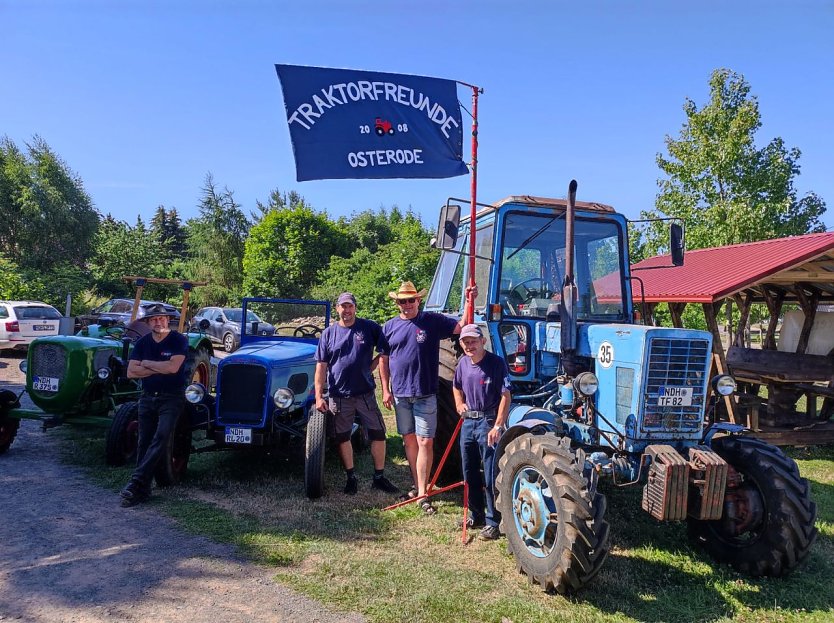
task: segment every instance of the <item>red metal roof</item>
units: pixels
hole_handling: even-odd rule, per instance
[[[801,264],[834,249],[834,232],[825,232],[714,248],[686,251],[684,266],[672,267],[670,255],[656,256],[642,261],[632,266],[632,274],[643,281],[646,302],[710,303],[718,301],[733,293],[759,282],[771,275]],[[640,285],[634,282],[632,290],[635,301],[640,299]]]

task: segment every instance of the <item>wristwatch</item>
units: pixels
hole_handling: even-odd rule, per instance
[[[502,425],[498,425],[496,424],[493,428],[499,431],[499,433],[504,434],[502,433],[506,432],[506,427]]]

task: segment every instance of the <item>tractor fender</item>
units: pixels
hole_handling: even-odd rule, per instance
[[[705,430],[703,438],[703,443],[708,446],[711,445],[712,438],[719,432],[725,432],[731,434],[739,434],[747,430],[744,426],[728,422],[716,422],[711,425]]]
[[[498,466],[506,448],[513,440],[524,434],[553,434],[557,436],[562,436],[564,432],[559,422],[555,423],[548,420],[533,418],[520,420],[506,430],[499,440],[496,446],[496,454],[493,463],[493,483],[498,474]]]

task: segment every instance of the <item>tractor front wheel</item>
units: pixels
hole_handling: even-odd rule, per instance
[[[313,499],[321,497],[323,493],[323,485],[326,442],[326,414],[314,408],[311,409],[306,431],[305,466],[305,492],[308,498]]]
[[[756,438],[740,436],[728,436],[714,439],[712,447],[730,466],[724,502],[722,519],[712,521],[688,519],[688,532],[691,539],[717,561],[729,564],[738,571],[753,576],[780,576],[790,571],[806,558],[817,533],[815,526],[816,506],[810,497],[810,488],[807,480],[801,478],[796,463],[776,447]]]
[[[500,472],[496,480],[497,506],[501,513],[501,530],[507,537],[508,551],[515,557],[518,569],[548,592],[571,593],[584,587],[598,572],[607,556],[609,525],[605,520],[606,500],[602,494],[591,494],[584,476],[584,452],[571,450],[568,439],[547,435],[524,434],[512,441],[507,447],[499,462]]]
[[[135,463],[138,441],[138,402],[132,401],[120,405],[114,416],[106,437],[105,456],[106,464],[112,466],[120,466],[130,463]]]

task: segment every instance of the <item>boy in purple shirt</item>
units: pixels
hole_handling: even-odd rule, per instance
[[[459,333],[463,322],[439,313],[420,311],[419,305],[426,292],[425,288],[418,292],[412,282],[403,282],[397,292],[390,292],[389,296],[396,301],[400,314],[385,323],[383,332],[390,346],[390,355],[380,357],[380,370],[383,387],[383,404],[389,409],[394,405],[398,431],[403,437],[406,456],[411,470],[414,485],[407,496],[414,497],[425,495],[433,459],[433,440],[437,425],[437,400],[440,341]],[[466,304],[463,311],[463,318],[467,317],[469,301],[477,296],[477,285],[466,289]],[[437,512],[427,498],[421,502],[421,507],[427,515]],[[386,381],[390,376],[390,388]]]
[[[505,359],[485,350],[486,341],[480,327],[470,323],[461,330],[460,340],[465,356],[458,363],[453,382],[453,392],[457,411],[464,420],[461,429],[460,443],[461,447],[464,479],[468,486],[469,527],[484,525],[480,533],[481,540],[493,540],[499,537],[500,514],[495,507],[493,471],[496,445],[505,428],[511,400],[509,374]]]
[[[359,416],[371,443],[371,453],[375,470],[372,487],[388,493],[396,493],[400,490],[384,476],[386,437],[385,425],[374,394],[375,385],[372,374],[374,347],[382,355],[388,354],[388,345],[378,324],[370,320],[356,317],[356,301],[352,293],[346,292],[338,296],[336,308],[340,321],[327,327],[321,336],[315,355],[316,362],[315,387],[316,408],[322,412],[330,411],[334,417],[334,426],[339,453],[346,471],[347,479],[344,492],[350,496],[358,492],[358,483],[354,470],[353,452],[350,439],[355,416]],[[325,379],[327,379],[328,399],[324,398]],[[381,371],[382,382],[387,384],[387,376]]]

